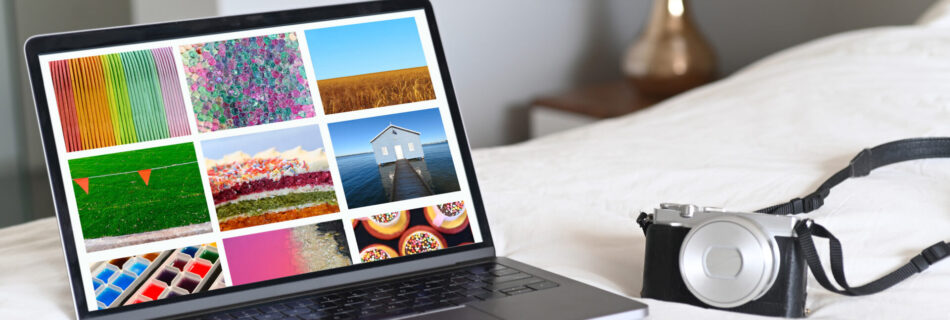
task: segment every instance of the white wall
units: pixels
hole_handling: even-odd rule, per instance
[[[647,15],[652,2],[645,0],[597,0],[593,1],[557,0],[432,0],[455,89],[473,147],[486,147],[516,142],[528,138],[527,108],[534,97],[581,85],[621,78],[619,60],[625,47],[635,39]],[[839,0],[835,1],[817,0],[783,1],[731,0],[727,1],[693,1],[692,6],[700,26],[718,52],[721,74],[728,74],[768,54],[804,41],[840,31],[878,25],[911,23],[933,0]],[[229,15],[355,2],[351,0],[216,0],[215,15]],[[135,4],[154,1],[135,0]]]
[[[610,14],[612,2],[603,1],[549,0],[544,1],[514,0],[481,0],[477,1],[433,0],[434,7],[452,78],[473,147],[481,147],[505,144],[522,140],[528,136],[526,109],[531,100],[538,94],[556,91],[583,83],[606,80],[619,76],[617,55],[613,53],[619,45],[610,23],[604,16]],[[216,5],[218,15],[229,15],[355,2],[343,0],[307,0],[303,1],[281,0],[262,1],[252,0],[219,0]],[[649,7],[647,2],[635,1],[625,8],[634,14],[633,20],[639,20]],[[134,4],[145,3],[145,0],[137,0]],[[153,21],[145,16],[141,21]],[[636,24],[634,32],[640,27]]]
[[[452,77],[473,146],[484,147],[520,141],[528,136],[526,108],[534,97],[580,85],[620,78],[619,59],[623,50],[637,35],[649,9],[650,0],[433,0]],[[3,2],[4,35],[0,36],[0,70],[19,70],[19,74],[0,76],[0,203],[22,199],[33,207],[0,216],[0,227],[10,217],[24,216],[28,219],[52,215],[51,199],[32,101],[22,56],[22,42],[31,35],[39,33],[275,10],[352,2],[345,0],[97,0],[72,1],[51,0],[8,0]],[[779,1],[743,0],[715,1],[701,0],[691,2],[699,24],[718,52],[722,74],[728,74],[770,53],[812,39],[841,31],[872,26],[912,23],[934,0],[813,0]],[[21,182],[24,175],[30,183]]]

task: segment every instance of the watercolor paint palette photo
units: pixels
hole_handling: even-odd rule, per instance
[[[99,309],[104,309],[120,305],[131,295],[135,288],[139,287],[145,280],[146,276],[158,267],[158,262],[167,257],[170,251],[155,253],[150,253],[142,255],[113,259],[95,264],[92,268],[93,284],[96,302]]]
[[[223,287],[219,253],[215,244],[205,244],[141,255],[114,259],[94,264],[92,268],[93,281],[96,303],[99,309],[104,309],[163,299],[169,297],[179,296],[209,290],[213,283],[221,282]]]

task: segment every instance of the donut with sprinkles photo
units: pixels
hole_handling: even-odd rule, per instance
[[[469,223],[464,201],[454,201],[445,203],[439,203],[425,207],[402,211],[382,213],[358,218],[352,220],[354,233],[360,252],[360,258],[358,262],[372,262],[416,254],[424,253],[474,243],[472,231]]]

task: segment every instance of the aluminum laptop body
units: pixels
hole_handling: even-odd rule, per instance
[[[517,271],[547,280],[546,290],[496,291],[497,299],[474,300],[438,309],[387,315],[423,319],[526,319],[639,318],[647,315],[646,305],[507,258],[496,256],[466,137],[431,6],[428,1],[384,1],[34,36],[25,43],[25,51],[77,316],[84,319],[187,318],[362,286],[422,274],[456,275],[456,269],[489,264],[499,278]]]

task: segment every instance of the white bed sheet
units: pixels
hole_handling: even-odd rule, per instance
[[[512,146],[481,150],[474,155],[498,253],[632,297],[638,297],[642,282],[644,238],[631,216],[664,202],[681,202],[751,211],[809,193],[834,172],[842,168],[860,149],[896,139],[925,136],[950,136],[950,28],[932,25],[871,29],[832,36],[791,49],[757,63],[731,77],[672,99],[644,112]],[[864,178],[847,181],[833,190],[824,207],[809,215],[835,233],[843,241],[847,276],[851,284],[862,284],[890,272],[933,243],[950,239],[950,160],[926,160],[885,167]],[[950,319],[950,262],[944,262],[878,295],[848,298],[828,292],[810,278],[807,305],[812,319]],[[698,319],[760,318],[643,298],[655,318]]]
[[[633,115],[512,146],[475,151],[475,163],[499,253],[631,297],[638,297],[642,279],[644,238],[631,216],[663,202],[684,202],[751,210],[806,194],[863,148],[895,139],[923,136],[950,136],[950,24],[944,14],[947,4],[936,6],[923,25],[872,29],[837,35],[790,49],[757,63],[728,78]],[[844,243],[847,276],[853,284],[861,284],[895,269],[929,244],[950,238],[950,160],[926,160],[887,167],[861,179],[846,182],[835,189],[822,209],[809,215],[833,231]],[[0,319],[56,319],[72,317],[72,307],[55,220],[46,219],[0,230]],[[808,306],[812,319],[950,319],[950,262],[944,262],[878,295],[854,298],[834,295],[809,279]],[[711,319],[758,318],[647,299],[653,318]]]

